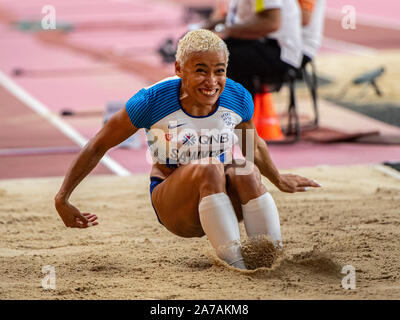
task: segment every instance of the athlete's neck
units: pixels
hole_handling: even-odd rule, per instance
[[[179,98],[181,106],[184,110],[184,111],[190,115],[195,116],[206,116],[212,113],[217,107],[217,102],[213,104],[201,104],[191,97],[181,88]]]

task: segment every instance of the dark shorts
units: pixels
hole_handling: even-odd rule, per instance
[[[225,41],[230,53],[227,74],[228,77],[241,84],[252,94],[253,98],[259,89],[254,81],[256,76],[264,82],[273,83],[280,83],[284,81],[288,68],[291,66],[280,59],[281,49],[277,41],[273,39],[253,40],[229,38]]]
[[[150,177],[150,197],[152,205],[157,217],[157,220],[162,224],[161,220],[160,220],[156,210],[152,202],[152,193],[155,187],[159,184],[164,181],[163,179],[156,177]]]

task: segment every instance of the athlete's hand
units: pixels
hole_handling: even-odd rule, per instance
[[[283,192],[291,193],[298,192],[303,192],[309,190],[310,187],[321,187],[321,185],[314,180],[311,180],[307,178],[300,176],[292,174],[281,174],[280,179],[277,185],[276,186]]]
[[[56,201],[55,205],[58,213],[63,221],[66,227],[75,228],[86,228],[92,226],[94,226],[98,224],[96,215],[88,213],[81,213],[77,208],[72,205],[67,201],[66,202],[62,201]]]

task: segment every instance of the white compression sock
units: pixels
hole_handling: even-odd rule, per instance
[[[211,244],[216,251],[218,257],[229,264],[241,269],[246,269],[243,260],[241,252],[240,235],[237,217],[236,216],[231,202],[228,196],[224,193],[216,193],[202,198],[199,204],[199,214],[202,227]]]
[[[248,236],[251,237],[259,235],[268,235],[271,241],[275,244],[278,242],[279,246],[282,247],[282,240],[280,228],[279,214],[276,206],[271,194],[268,192],[259,197],[251,200],[243,206],[242,204],[243,217],[246,230]]]

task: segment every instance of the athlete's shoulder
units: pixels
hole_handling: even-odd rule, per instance
[[[169,77],[162,80],[150,86],[143,88],[146,90],[146,94],[150,97],[154,97],[155,98],[160,97],[164,97],[164,94],[170,92],[176,93],[176,89],[179,87],[181,80],[178,76],[172,76],[174,77]]]
[[[246,99],[250,96],[251,98],[251,95],[245,87],[241,84],[229,78],[227,78],[224,90],[221,95],[222,98],[231,99],[231,98],[240,99]]]
[[[251,95],[248,90],[244,88],[241,84],[229,78],[227,78],[224,90],[220,97],[220,105],[227,108],[232,110],[237,113],[242,117],[243,121],[247,121],[251,119],[253,114],[254,110],[253,100]]]
[[[137,92],[126,104],[126,108],[132,122],[136,127],[149,129],[152,125],[167,115],[179,109],[179,92],[180,78],[176,77],[171,77],[162,80],[148,87],[146,87]]]

